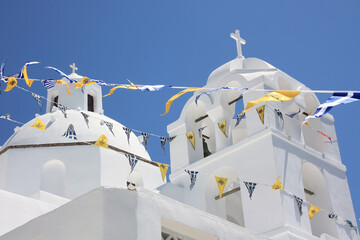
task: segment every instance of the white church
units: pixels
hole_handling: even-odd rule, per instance
[[[195,104],[195,98],[201,91],[195,93],[186,103],[178,120],[167,126],[169,137],[176,136],[170,143],[170,159],[171,167],[170,182],[163,182],[158,165],[152,161],[144,146],[133,132],[127,137],[122,124],[104,115],[101,86],[93,84],[77,89],[70,85],[71,97],[62,83],[48,89],[46,114],[37,116],[22,126],[14,129],[14,133],[0,148],[0,240],[155,240],[225,240],[244,239],[304,240],[360,239],[357,231],[342,220],[347,219],[356,225],[356,219],[346,175],[346,168],[342,162],[337,141],[331,141],[319,131],[337,140],[333,116],[329,114],[317,119],[311,119],[307,125],[302,124],[305,117],[314,112],[319,104],[317,97],[304,85],[265,61],[255,58],[244,58],[240,46],[245,43],[237,30],[232,36],[237,42],[237,57],[214,70],[210,75],[204,88],[234,87],[248,89],[247,91],[225,90],[201,96]],[[237,120],[237,116],[248,102],[255,100],[274,90],[298,90],[303,91],[290,101],[260,103],[246,112],[245,117]],[[215,176],[228,178],[221,198]],[[102,134],[106,134],[108,148],[93,146]],[[139,160],[132,172],[126,154],[136,155]],[[198,171],[195,185],[190,189],[190,175],[183,170]],[[308,203],[321,209],[310,220]],[[243,181],[257,183],[251,197]],[[38,118],[45,124],[46,132],[32,127]],[[271,187],[279,176],[284,190],[275,190]],[[69,79],[80,81],[82,77],[73,71]],[[193,132],[194,147],[187,137],[188,132]],[[64,106],[68,109],[62,112],[60,106]],[[259,106],[263,114],[260,118]]]

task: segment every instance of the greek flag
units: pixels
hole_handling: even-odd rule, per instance
[[[237,121],[235,125],[235,127],[238,125],[245,116],[245,112],[244,114],[241,114],[237,115]]]
[[[71,82],[69,83],[74,83],[75,81],[75,83],[78,81],[73,80],[68,77],[68,75],[67,75],[58,69],[54,67],[48,66],[45,68],[51,69],[55,71],[61,75],[63,77],[69,80]]]
[[[145,150],[147,150],[148,141],[149,135],[148,133],[142,133],[143,140],[144,144]]]
[[[41,82],[45,88],[49,89],[55,86],[55,81],[53,80],[48,79],[50,80],[41,80]]]
[[[196,181],[196,176],[197,178],[198,171],[194,171],[186,170],[185,168],[185,172],[186,172],[190,175],[190,179],[191,183],[189,187],[189,188],[191,191],[194,186]]]
[[[31,94],[38,103],[40,107],[40,111],[42,111],[42,106],[41,97],[40,96],[36,94],[31,92]]]
[[[291,118],[294,118],[296,115],[300,113],[300,108],[299,111],[295,113],[287,114],[285,114]]]
[[[0,68],[0,79],[3,79],[4,76],[5,64],[7,60],[7,56],[3,61]]]
[[[0,118],[1,119],[5,119],[10,120],[10,114],[3,114],[5,115],[1,115]]]
[[[67,118],[67,114],[66,111],[67,107],[60,104],[58,104],[58,109],[60,109],[63,114],[65,118]]]
[[[317,109],[313,115],[308,116],[304,119],[304,123],[305,122],[312,118],[319,118],[330,111],[333,107],[341,104],[345,104],[353,102],[360,100],[360,93],[346,92],[342,92],[338,93],[334,93],[331,97],[326,100],[326,102],[319,105]]]
[[[129,144],[130,144],[129,141],[130,137],[131,129],[124,127],[123,126],[123,130],[124,130],[127,137],[128,143]]]
[[[108,128],[115,137],[115,135],[113,131],[113,124],[109,122],[105,121],[102,121]]]
[[[282,112],[278,109],[275,109],[275,111],[277,115],[280,119],[281,120],[281,124],[284,125],[284,121]]]
[[[89,115],[83,112],[81,112],[82,115],[86,123],[88,128],[89,128],[89,119],[88,121]]]
[[[302,207],[303,199],[300,198],[294,195],[293,195],[296,201],[300,215],[301,217],[303,213],[302,211]]]
[[[165,88],[172,87],[169,85],[144,85],[136,87],[138,90],[143,91],[159,91]]]
[[[246,187],[248,189],[250,200],[252,197],[252,195],[257,184],[252,182],[245,182],[244,180],[244,183]]]
[[[196,105],[198,100],[202,95],[208,95],[220,90],[248,90],[248,88],[242,88],[226,87],[218,87],[220,88],[215,88],[211,90],[204,92],[203,92],[196,96],[195,101]]]
[[[165,145],[168,139],[169,138],[164,137],[160,137],[161,146],[165,156],[166,153],[165,146]]]
[[[76,131],[75,133],[74,126],[71,124],[70,124],[67,130],[63,135],[65,137],[71,139],[77,140]]]
[[[131,169],[130,173],[133,171],[138,161],[138,157],[134,155],[125,154],[126,157],[128,158],[130,167],[131,167]]]
[[[35,61],[33,62],[29,62],[25,63],[25,64],[22,69],[20,73],[19,79],[20,78],[24,78],[23,74],[23,70],[29,65],[38,64],[41,62],[37,62]]]

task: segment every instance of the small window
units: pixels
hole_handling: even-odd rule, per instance
[[[56,96],[53,101],[53,106],[58,107],[58,96]]]
[[[90,95],[88,95],[88,111],[94,112],[94,97]]]

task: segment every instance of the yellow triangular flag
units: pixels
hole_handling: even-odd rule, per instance
[[[215,176],[216,181],[218,186],[219,192],[219,198],[221,198],[227,182],[228,178],[221,177],[217,176]]]
[[[226,130],[226,120],[224,120],[220,122],[219,121],[218,126],[225,136],[227,137]]]
[[[279,190],[277,189],[283,190],[283,186],[280,180],[278,179],[282,176],[279,176],[272,187],[274,190]]]
[[[193,131],[186,133],[186,135],[192,146],[195,151],[195,140]]]
[[[141,86],[143,85],[132,84],[130,85],[122,85],[114,87],[111,89],[110,90],[108,94],[103,96],[104,97],[108,96],[113,94],[115,90],[120,88],[127,89],[134,89],[132,90],[138,89],[136,88]]]
[[[24,77],[26,83],[30,88],[32,84],[34,80],[35,79],[29,79],[27,73],[27,66],[26,64],[23,68],[22,73]]]
[[[163,116],[167,114],[169,112],[172,102],[179,97],[184,94],[188,92],[192,92],[204,89],[202,88],[188,88],[184,90],[171,97],[166,103],[166,108],[165,112],[161,115]]]
[[[68,83],[64,82],[66,81],[60,80],[56,80],[58,81],[54,81],[58,84],[62,84],[66,85],[67,91],[67,92],[69,95],[70,97],[71,95]]]
[[[261,121],[264,125],[264,117],[265,109],[265,105],[264,105],[262,106],[261,106],[256,109],[260,118]]]
[[[98,140],[93,144],[96,146],[105,148],[109,148],[108,144],[107,146],[108,139],[105,135],[101,135]]]
[[[38,117],[36,121],[31,127],[41,130],[45,131],[46,130],[45,125]]]
[[[316,213],[320,210],[319,208],[313,205],[312,204],[309,211],[309,215],[310,219],[312,219]]]
[[[7,85],[5,91],[6,92],[10,91],[11,90],[17,85],[17,81],[16,78],[12,77],[8,77],[8,80]]]
[[[161,163],[159,163],[157,162],[158,165],[161,173],[162,178],[163,182],[165,178],[168,170],[169,165]]]

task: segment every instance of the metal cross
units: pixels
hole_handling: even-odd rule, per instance
[[[231,33],[230,36],[232,38],[236,41],[237,51],[238,56],[236,57],[241,58],[243,57],[242,52],[241,46],[242,44],[245,45],[246,43],[246,42],[242,37],[241,39],[239,30],[235,30],[235,33]]]
[[[72,67],[72,73],[75,73],[76,69],[77,71],[78,69],[75,65],[75,63],[74,63],[70,65],[69,65],[71,69]]]

